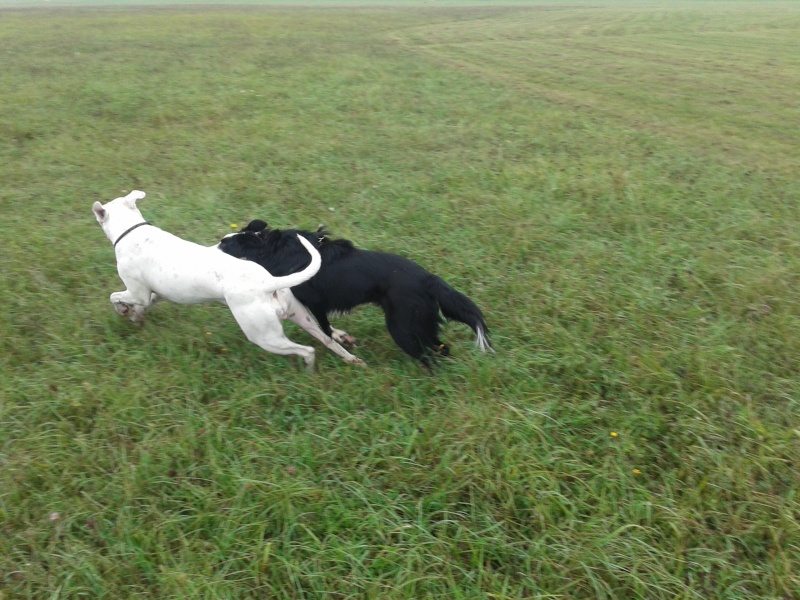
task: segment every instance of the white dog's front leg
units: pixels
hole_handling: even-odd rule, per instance
[[[131,293],[128,289],[124,291],[111,293],[110,301],[114,307],[115,311],[122,316],[128,316],[132,322],[143,324],[147,310],[152,303],[154,294],[148,293],[145,300]]]

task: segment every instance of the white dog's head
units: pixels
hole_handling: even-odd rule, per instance
[[[105,234],[113,242],[128,228],[145,220],[136,206],[137,200],[143,199],[146,195],[144,191],[134,190],[127,195],[113,200],[104,205],[96,201],[93,205],[93,211]]]

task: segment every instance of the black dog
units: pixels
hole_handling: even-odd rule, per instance
[[[440,309],[447,319],[459,321],[471,327],[477,335],[477,344],[482,351],[492,350],[488,337],[488,329],[482,312],[469,298],[452,288],[444,281],[410,260],[394,254],[358,249],[349,240],[328,238],[329,233],[322,228],[315,232],[299,230],[272,230],[263,220],[253,220],[240,233],[230,234],[221,240],[219,248],[230,255],[257,262],[275,276],[286,275],[300,270],[309,264],[309,255],[296,238],[298,233],[313,243],[322,255],[322,265],[318,273],[306,282],[291,289],[295,296],[315,316],[324,332],[341,343],[353,341],[345,332],[333,329],[328,320],[328,314],[345,313],[360,305],[370,303],[380,306],[384,311],[387,328],[397,345],[409,355],[429,366],[432,353],[449,356],[449,347],[439,339]]]

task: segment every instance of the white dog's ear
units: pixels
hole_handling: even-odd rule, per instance
[[[103,206],[100,202],[96,201],[93,205],[93,211],[98,222],[102,223],[106,220],[107,216],[107,212]]]
[[[142,200],[146,195],[144,191],[134,190],[124,197],[124,204],[130,207],[135,207],[137,200]]]

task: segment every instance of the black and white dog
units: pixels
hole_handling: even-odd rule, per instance
[[[270,229],[265,221],[254,220],[238,233],[230,234],[222,239],[218,247],[230,255],[258,263],[276,277],[296,272],[308,265],[309,255],[296,236],[302,236],[317,248],[322,258],[322,265],[317,274],[305,282],[291,288],[292,293],[315,316],[324,332],[341,343],[354,341],[345,332],[332,328],[328,320],[329,314],[346,313],[360,305],[371,303],[379,306],[384,310],[387,329],[398,346],[412,357],[430,367],[433,354],[449,356],[449,347],[439,339],[440,310],[446,318],[464,323],[476,331],[478,348],[492,351],[485,319],[481,311],[470,299],[412,261],[394,254],[358,249],[350,240],[329,238],[329,232],[322,228],[316,231]]]

